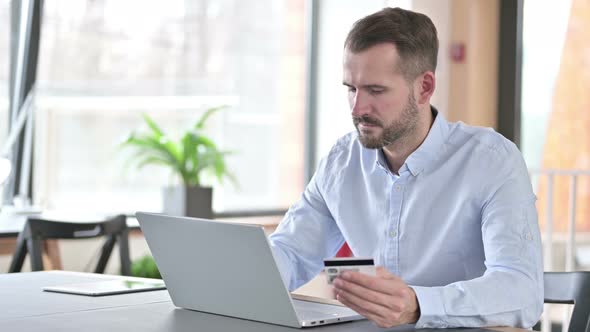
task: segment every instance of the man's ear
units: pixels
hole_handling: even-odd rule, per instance
[[[423,104],[429,105],[430,101],[435,89],[436,85],[436,79],[434,73],[429,70],[418,77],[415,82],[415,91],[416,101],[418,105],[425,105]]]

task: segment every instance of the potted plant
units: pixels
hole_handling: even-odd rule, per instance
[[[155,261],[151,255],[145,255],[140,258],[132,262],[131,269],[131,275],[137,277],[149,278],[162,279],[161,275]]]
[[[182,181],[182,185],[165,187],[163,191],[164,205],[164,212],[173,215],[183,215],[211,219],[213,215],[212,208],[212,187],[202,187],[202,177],[205,172],[214,175],[221,183],[226,176],[235,183],[235,179],[226,167],[225,156],[231,152],[219,150],[216,144],[203,133],[206,122],[211,115],[226,107],[222,106],[207,109],[197,122],[176,139],[166,134],[147,113],[142,115],[148,127],[148,131],[133,131],[122,145],[136,149],[132,161],[140,169],[147,165],[155,165],[167,168]]]

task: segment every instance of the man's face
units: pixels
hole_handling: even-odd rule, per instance
[[[359,134],[359,140],[366,148],[377,149],[393,144],[413,134],[416,129],[419,115],[412,87],[398,70],[399,57],[394,44],[385,43],[379,44],[359,53],[354,53],[345,48],[343,70],[343,84],[348,87],[348,99],[354,124]]]

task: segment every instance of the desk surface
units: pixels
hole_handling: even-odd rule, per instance
[[[90,297],[55,293],[43,292],[42,287],[52,285],[122,278],[114,276],[72,272],[52,271],[26,273],[0,274],[0,331],[26,331],[33,330],[54,331],[108,331],[112,332],[123,331],[197,331],[298,331],[291,328],[176,308],[171,302],[166,290],[98,297]],[[333,331],[384,331],[368,321],[353,322],[313,328],[312,330]],[[495,331],[518,332],[526,330],[510,328],[494,328]],[[403,326],[390,331],[414,331],[412,326]],[[470,329],[460,329],[464,332]]]

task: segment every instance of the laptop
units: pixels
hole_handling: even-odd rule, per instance
[[[181,308],[298,328],[309,327],[365,319],[360,315],[348,307],[293,299],[283,281],[272,253],[271,248],[262,226],[213,221],[211,220],[138,212],[136,216],[174,305]]]

